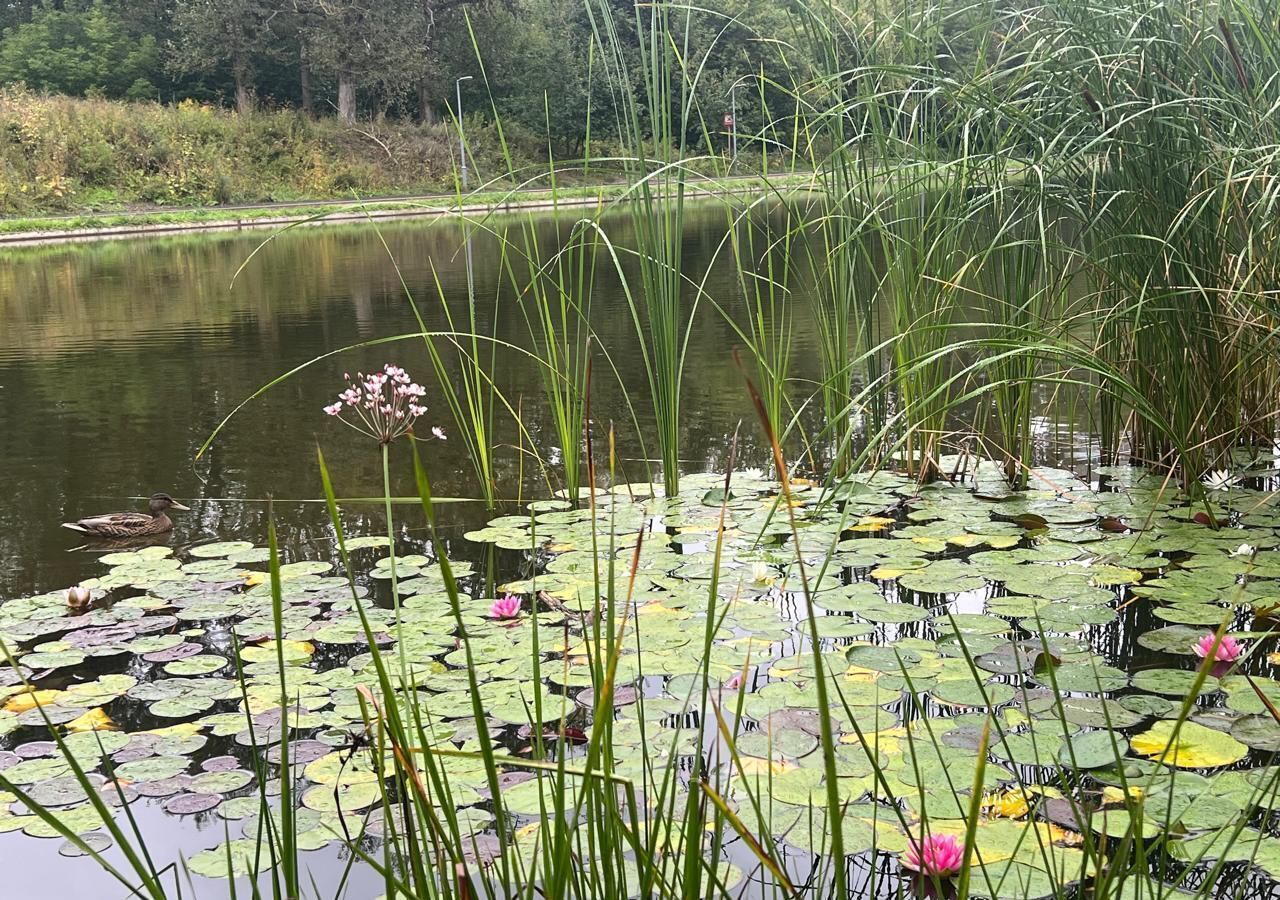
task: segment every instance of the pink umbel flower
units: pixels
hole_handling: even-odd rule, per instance
[[[955,836],[947,834],[932,834],[926,836],[922,842],[918,842],[914,839],[909,839],[909,845],[902,858],[901,863],[904,867],[929,877],[948,878],[959,872],[963,864],[964,848]]]
[[[1193,649],[1196,655],[1202,658],[1210,657],[1219,662],[1232,662],[1237,660],[1241,655],[1244,649],[1242,643],[1229,635],[1224,635],[1219,642],[1216,633],[1207,633],[1199,639]]]
[[[515,618],[520,614],[522,602],[520,598],[514,595],[508,594],[496,600],[491,604],[489,611],[490,617],[500,619],[510,619]]]
[[[355,379],[344,373],[347,386],[334,403],[323,408],[324,412],[385,444],[410,431],[415,421],[428,411],[422,400],[426,392],[424,387],[414,382],[403,368],[387,363],[381,371],[366,375],[358,372]],[[443,430],[434,426],[431,431],[438,438],[443,439]]]

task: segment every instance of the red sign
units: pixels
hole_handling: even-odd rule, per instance
[[[723,118],[723,126],[726,131],[733,131],[735,124],[735,120],[732,114],[725,114]]]

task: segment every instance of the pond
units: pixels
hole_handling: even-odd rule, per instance
[[[405,285],[433,331],[468,312],[463,231],[449,222],[291,231],[264,244],[262,234],[45,248],[10,255],[0,266],[0,561],[0,631],[46,696],[38,709],[13,694],[0,718],[0,769],[88,832],[83,803],[41,725],[49,714],[92,769],[103,738],[159,865],[194,856],[193,896],[225,896],[226,883],[204,876],[254,832],[257,778],[278,762],[279,688],[264,550],[271,517],[283,548],[284,639],[291,688],[307,701],[291,714],[308,828],[320,850],[302,856],[317,880],[340,879],[351,854],[337,842],[342,824],[358,833],[376,800],[377,776],[353,763],[360,715],[350,676],[370,676],[372,659],[342,574],[314,455],[321,445],[341,497],[345,531],[365,539],[351,563],[387,665],[414,664],[440,746],[476,746],[467,672],[480,673],[483,707],[503,748],[529,753],[531,658],[563,668],[544,677],[557,702],[577,703],[573,728],[590,732],[592,635],[593,563],[612,557],[632,595],[638,652],[617,659],[616,771],[640,779],[644,727],[658,729],[671,758],[694,756],[703,687],[728,709],[741,699],[739,751],[764,767],[735,769],[714,733],[701,735],[718,784],[741,813],[760,790],[778,806],[763,830],[793,882],[822,877],[824,771],[813,641],[816,632],[831,689],[846,848],[865,890],[891,890],[869,850],[901,854],[908,839],[890,807],[937,820],[939,833],[955,833],[976,776],[991,793],[976,845],[986,857],[974,891],[1028,898],[1087,876],[1076,811],[1062,794],[1064,773],[1100,816],[1084,830],[1122,836],[1131,814],[1112,794],[1139,777],[1167,803],[1155,826],[1191,836],[1174,860],[1215,859],[1214,840],[1247,817],[1258,867],[1232,863],[1241,889],[1263,895],[1280,865],[1265,767],[1280,738],[1260,695],[1279,699],[1264,616],[1279,574],[1277,519],[1261,483],[1228,486],[1212,496],[1220,532],[1141,469],[1097,464],[1088,433],[1047,409],[1031,491],[1010,496],[993,466],[961,454],[944,460],[961,479],[921,488],[890,471],[854,478],[828,503],[814,483],[797,482],[793,528],[731,349],[742,340],[725,318],[743,312],[737,277],[723,251],[725,210],[710,206],[689,217],[684,261],[724,310],[703,303],[691,335],[681,435],[689,474],[679,501],[652,496],[643,367],[617,275],[598,271],[591,315],[601,354],[592,394],[596,441],[611,423],[617,432],[617,486],[584,510],[555,501],[529,445],[554,462],[554,433],[535,367],[515,349],[530,341],[495,238],[478,229],[471,243],[479,331],[500,341],[494,378],[525,424],[525,434],[498,416],[500,510],[487,514],[419,340],[359,348],[318,362],[249,403],[199,456],[204,441],[240,403],[277,376],[337,349],[419,330]],[[386,560],[378,450],[322,414],[348,371],[374,371],[391,359],[426,384],[426,419],[447,433],[422,449],[438,497],[441,535],[464,581],[461,613],[476,657],[459,644],[440,567],[412,504],[398,505],[397,563]],[[12,874],[24,898],[59,897],[108,883],[92,860],[61,858],[62,841],[15,802],[0,817],[0,847],[33,861]],[[57,524],[110,509],[142,509],[152,491],[167,491],[192,507],[157,546],[111,548],[84,542]],[[1196,679],[1196,641],[1232,615],[1249,652],[1239,671],[1224,663],[1205,674],[1198,710],[1176,739],[1167,728]],[[477,836],[494,832],[482,772],[458,765],[455,804]],[[801,384],[818,379],[807,298],[795,296],[792,376]],[[518,824],[547,802],[547,785],[511,769],[504,803]],[[775,883],[738,839],[727,842],[726,879],[757,892]],[[415,494],[406,447],[393,444],[393,495]],[[61,590],[82,580],[96,591],[92,610],[68,616]],[[355,866],[349,896],[373,897],[383,884],[363,862]],[[496,621],[489,602],[507,591],[523,598],[517,618]],[[99,708],[123,730],[81,730]],[[529,858],[528,828],[516,828],[509,854]],[[239,698],[230,661],[242,662],[250,699]],[[538,222],[549,242],[573,217]],[[1027,828],[1049,851],[1020,850]],[[985,709],[1004,730],[984,738]],[[871,736],[880,765],[868,765],[864,737]],[[727,605],[708,624],[707,597]],[[950,772],[954,791],[925,781]],[[1027,819],[1031,793],[1046,804]]]
[[[323,512],[293,502],[319,496],[313,451],[320,436],[335,437],[320,410],[341,387],[341,374],[397,361],[426,383],[431,417],[447,417],[421,343],[414,341],[351,352],[316,364],[309,373],[269,392],[234,419],[200,461],[196,451],[230,410],[277,376],[323,354],[368,340],[419,331],[399,278],[401,274],[431,330],[448,330],[441,295],[454,315],[465,318],[467,295],[462,233],[456,224],[436,221],[371,228],[299,229],[275,238],[246,263],[268,233],[40,248],[7,256],[0,270],[0,463],[8,489],[0,499],[0,597],[70,584],[91,571],[93,555],[68,552],[76,543],[52,524],[114,509],[145,508],[139,499],[159,490],[195,502],[192,513],[175,519],[177,544],[219,534],[262,533],[269,498],[288,540],[303,540],[326,520]],[[740,376],[729,360],[736,334],[710,303],[703,303],[691,348],[684,439],[694,472],[722,467],[735,424],[753,413]],[[642,423],[646,417],[643,362],[633,348],[631,319],[616,276],[601,265],[592,308],[599,344],[611,357],[598,359],[594,389],[597,417],[617,424],[619,454],[633,480],[645,480],[645,465],[628,401]],[[503,271],[497,240],[478,227],[473,236],[474,277],[483,333],[513,345],[529,346],[529,329]],[[535,366],[518,353],[499,352],[495,376],[536,440],[548,445],[549,422]],[[325,439],[324,446],[348,496],[381,496],[378,455],[356,441]],[[520,494],[542,496],[547,490],[534,465],[520,459],[518,431],[507,416],[499,421],[501,492],[513,500]],[[431,445],[432,469],[441,496],[476,497],[463,446],[455,441]],[[689,271],[703,272],[718,250],[726,229],[725,212],[715,207],[693,217],[684,246]],[[737,293],[729,259],[714,266],[706,291],[733,310]],[[797,378],[813,378],[811,325],[796,324]],[[567,231],[577,217],[541,220],[542,240]],[[763,463],[755,428],[743,428],[744,453]]]

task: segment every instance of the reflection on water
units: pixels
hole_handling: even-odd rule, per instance
[[[60,522],[115,509],[143,508],[137,498],[162,489],[192,503],[193,513],[177,514],[176,542],[220,536],[262,535],[270,497],[288,544],[303,544],[325,533],[320,506],[288,502],[320,495],[313,448],[321,443],[343,496],[367,496],[381,492],[377,449],[325,419],[319,408],[337,391],[342,373],[396,360],[431,388],[434,380],[426,351],[417,339],[343,353],[274,388],[235,418],[206,455],[194,463],[197,450],[218,423],[252,392],[287,370],[345,346],[419,330],[396,271],[404,275],[430,330],[446,327],[441,295],[463,322],[467,291],[460,225],[435,220],[381,228],[391,255],[372,228],[299,229],[276,237],[250,258],[263,235],[199,237],[44,248],[8,255],[0,270],[0,484],[0,598],[65,586],[89,573],[93,555],[72,552],[76,536],[57,527]],[[704,304],[691,343],[684,438],[692,471],[721,466],[736,423],[751,416],[740,377],[728,358],[737,336],[710,304]],[[601,265],[593,298],[593,326],[623,385],[598,364],[594,396],[597,423],[614,422],[628,480],[646,479],[645,451],[626,401],[643,424],[647,416],[642,366],[616,273]],[[474,232],[474,273],[481,331],[501,341],[529,347],[529,328],[504,272],[496,238],[483,227]],[[542,403],[538,373],[519,353],[498,352],[497,382],[521,412],[536,449],[555,459],[554,434]],[[518,451],[518,433],[508,417],[499,420],[499,486],[506,496],[547,492],[537,466]],[[460,441],[431,444],[429,461],[440,495],[475,497],[474,478]],[[684,250],[690,271],[701,273],[710,265],[727,227],[724,210],[709,207],[693,217]],[[716,263],[705,287],[710,296],[734,310],[738,289],[728,265]],[[569,232],[574,218],[546,218],[539,225],[543,247]],[[806,337],[796,339],[798,378],[813,377]],[[763,461],[751,427],[745,428],[746,457]],[[609,235],[625,246],[629,224],[614,220]],[[432,389],[430,420],[448,413]],[[348,512],[356,519],[377,513],[377,508],[353,505]],[[451,507],[451,518],[472,521],[461,507]],[[798,335],[809,334],[801,308]]]
[[[368,498],[382,489],[378,448],[336,425],[319,411],[340,387],[341,374],[395,360],[431,386],[431,365],[419,340],[351,350],[276,386],[235,418],[206,455],[195,462],[196,451],[221,420],[252,392],[282,373],[344,346],[417,331],[417,321],[400,285],[403,275],[431,330],[446,327],[445,302],[461,320],[467,297],[462,230],[455,224],[431,221],[384,228],[381,236],[367,228],[295,231],[274,238],[250,258],[262,237],[199,237],[44,249],[12,255],[0,264],[0,485],[0,599],[57,588],[102,571],[94,553],[74,551],[78,537],[57,527],[58,522],[113,508],[143,508],[136,498],[164,489],[192,504],[193,512],[176,515],[175,543],[223,537],[263,542],[269,499],[288,548],[312,558],[330,556],[332,544],[319,493],[313,448],[322,445],[342,495]],[[683,439],[690,471],[723,469],[732,433],[743,422],[740,462],[767,465],[739,374],[728,359],[738,337],[721,315],[705,303],[691,337]],[[617,371],[620,381],[598,376],[593,397],[597,427],[616,424],[624,480],[646,478],[646,411],[642,360],[634,350],[633,325],[616,274],[601,265],[593,300],[593,324],[608,360],[596,373]],[[6,893],[31,898],[78,896],[105,883],[96,863],[57,857],[60,841],[35,841],[13,834],[0,843],[28,861],[6,877]],[[504,281],[497,239],[480,229],[474,240],[474,279],[481,330],[503,343],[530,345],[517,294]],[[693,216],[684,251],[689,270],[730,315],[743,313],[738,285],[726,261],[712,262],[726,227],[724,211],[713,207]],[[135,805],[151,851],[162,861],[221,840],[226,822],[212,813],[175,820],[152,803]],[[541,400],[539,374],[521,354],[503,351],[494,377],[521,414],[536,450],[555,458],[554,431]],[[509,421],[502,421],[499,487],[509,499],[545,495],[546,484]],[[1088,642],[1111,662],[1144,665],[1133,637],[1157,625],[1146,605],[1136,605],[1119,624],[1088,629]],[[437,493],[454,498],[475,496],[473,475],[458,440],[426,445]],[[1058,417],[1035,422],[1040,457],[1086,463],[1094,447],[1089,435]],[[802,382],[816,376],[808,298],[794,294],[795,377]],[[342,879],[345,851],[333,848],[304,857],[312,878],[323,885]],[[382,530],[380,504],[346,503],[345,513],[357,534]],[[478,504],[449,504],[441,511],[453,534],[486,518]],[[358,867],[346,896],[364,899],[382,891],[368,867]],[[987,595],[974,591],[954,598],[953,612],[980,613]],[[543,220],[542,245],[567,232],[573,219]],[[924,625],[886,626],[885,639],[924,637]],[[400,446],[395,492],[411,493],[404,446]],[[226,885],[197,879],[195,897],[226,897]],[[801,876],[813,860],[783,849],[785,864]],[[871,880],[865,857],[853,865],[859,891]],[[435,390],[427,398],[437,423],[445,407]],[[614,222],[610,238],[626,245],[626,222]],[[803,650],[802,639],[780,644],[784,656]],[[510,569],[518,555],[509,554],[494,567]],[[1036,408],[1050,407],[1053,398],[1042,390]],[[462,559],[479,551],[458,546]],[[121,865],[118,848],[106,858]]]

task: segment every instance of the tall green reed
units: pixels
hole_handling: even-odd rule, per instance
[[[683,239],[688,173],[688,134],[700,128],[693,96],[697,77],[681,67],[689,57],[689,25],[695,11],[662,3],[636,6],[630,22],[619,21],[612,2],[593,0],[586,7],[614,103],[614,121],[626,153],[620,162],[630,187],[621,205],[626,211],[639,282],[633,286],[623,273],[623,288],[636,332],[656,422],[656,435],[665,492],[673,497],[680,492],[681,404],[689,335],[697,312],[697,300],[686,301],[683,262]],[[638,51],[633,57],[619,32],[633,29]],[[672,19],[683,20],[683,30],[673,25]]]

